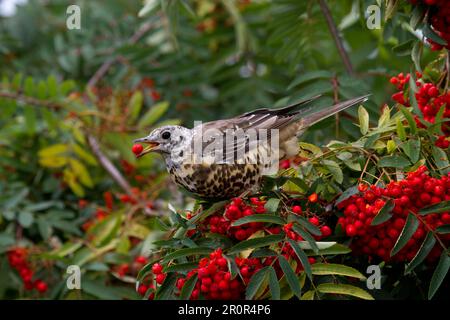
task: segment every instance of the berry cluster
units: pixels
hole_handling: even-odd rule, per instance
[[[391,182],[383,188],[372,185],[368,188],[360,186],[360,190],[366,190],[357,195],[354,195],[339,204],[338,208],[343,210],[344,216],[339,218],[338,222],[349,237],[354,237],[351,246],[356,254],[365,254],[371,257],[377,256],[386,261],[411,261],[416,254],[429,230],[433,230],[442,225],[450,223],[450,216],[448,212],[423,216],[418,216],[420,224],[415,233],[405,246],[395,255],[391,258],[390,253],[405,225],[407,216],[411,213],[416,214],[421,208],[444,201],[450,200],[450,175],[437,178],[430,177],[426,172],[426,167],[422,166],[415,171],[408,173],[405,180]],[[373,219],[385,205],[388,199],[393,199],[394,206],[392,210],[393,215],[388,221],[375,226],[371,225]],[[437,244],[430,253],[427,259],[434,260],[440,255],[440,248]],[[442,241],[450,241],[450,235],[442,235]]]
[[[419,108],[423,114],[424,120],[434,124],[437,115],[441,108],[445,106],[443,117],[450,117],[450,93],[444,93],[440,94],[438,87],[432,83],[425,82],[422,80],[417,80],[416,83],[418,90],[415,95]],[[390,81],[400,91],[392,95],[392,99],[398,103],[408,107],[410,106],[406,87],[410,79],[410,74],[406,74],[400,73],[399,75],[391,78]],[[438,147],[445,148],[449,147],[450,143],[447,139],[450,134],[450,127],[447,122],[441,126],[444,136],[439,136],[435,143]],[[424,126],[416,114],[415,120],[418,126],[423,128]],[[416,73],[417,79],[422,77],[420,73]]]
[[[265,201],[259,199],[255,197],[250,198],[251,205],[247,204],[240,198],[235,198],[230,204],[226,206],[224,214],[216,214],[211,216],[206,219],[203,228],[206,231],[226,235],[240,241],[247,239],[253,234],[263,228],[263,223],[254,222],[235,227],[231,227],[231,223],[243,217],[266,212],[265,206]]]
[[[208,258],[204,258],[199,261],[198,268],[192,270],[184,277],[180,277],[177,281],[176,285],[180,292],[188,279],[197,273],[198,279],[190,298],[194,300],[199,298],[201,295],[207,299],[217,300],[242,299],[245,291],[245,285],[249,280],[253,274],[262,268],[262,264],[259,259],[235,258],[235,261],[240,270],[242,278],[238,277],[232,278],[228,268],[228,261],[223,255],[220,248],[210,254]]]
[[[446,48],[450,50],[450,3],[446,0],[409,0],[412,4],[416,5],[421,3],[427,6],[428,12],[429,17],[431,25],[438,35],[447,42]],[[432,50],[441,50],[444,46],[435,42],[431,39],[427,39],[431,46]]]
[[[14,248],[8,251],[8,259],[10,266],[18,272],[24,283],[24,289],[29,290],[36,289],[40,293],[45,293],[48,289],[48,285],[43,281],[39,279],[33,281],[34,273],[29,264],[27,260],[28,255],[28,251],[24,248],[18,247],[19,248]]]

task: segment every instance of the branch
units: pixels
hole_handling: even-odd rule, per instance
[[[106,75],[109,70],[115,63],[119,61],[119,56],[115,56],[104,62],[100,67],[89,80],[87,84],[88,87],[93,87]],[[129,44],[134,44],[137,42],[152,28],[153,24],[149,22],[146,22],[133,34],[129,40]]]
[[[33,105],[42,106],[51,109],[56,110],[61,109],[64,107],[60,105],[50,101],[42,100],[27,96],[18,93],[6,92],[1,92],[0,90],[0,98],[4,98],[16,100],[20,101],[26,104]]]
[[[339,35],[339,32],[334,21],[328,6],[324,0],[319,0],[320,7],[323,14],[327,23],[329,30],[332,35],[339,53],[344,64],[346,70],[349,75],[353,75],[353,68],[349,57],[343,45],[342,40]]]

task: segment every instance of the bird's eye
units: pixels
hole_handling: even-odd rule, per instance
[[[165,139],[169,139],[171,135],[170,132],[167,131],[162,133],[162,138]]]

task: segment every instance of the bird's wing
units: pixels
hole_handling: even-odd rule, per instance
[[[257,140],[266,139],[270,142],[272,130],[278,129],[280,142],[295,135],[299,130],[304,129],[321,120],[355,104],[360,103],[366,100],[367,96],[360,97],[343,102],[322,110],[316,111],[310,108],[303,108],[295,110],[300,106],[318,98],[318,96],[280,109],[272,109],[264,108],[245,113],[237,117],[233,118],[208,122],[193,128],[194,132],[193,144],[197,144],[197,150],[204,150],[209,147],[212,151],[221,149],[219,157],[226,163],[230,159],[235,161],[258,145],[254,143],[250,143],[252,137],[256,137],[250,135],[255,133]],[[259,135],[267,135],[264,137]]]

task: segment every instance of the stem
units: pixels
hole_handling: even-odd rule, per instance
[[[319,0],[320,7],[323,14],[327,23],[329,30],[333,38],[339,53],[344,64],[346,70],[349,75],[353,75],[354,71],[349,57],[345,49],[341,39],[339,35],[339,32],[334,21],[328,6],[324,0]]]

